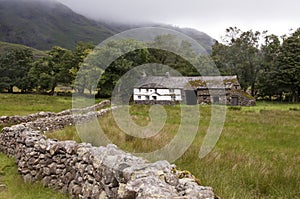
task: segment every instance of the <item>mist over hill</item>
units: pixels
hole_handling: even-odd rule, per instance
[[[81,41],[97,43],[114,34],[111,30],[101,25],[101,23],[88,19],[85,17],[75,13],[70,9],[62,4],[54,1],[46,2],[48,1],[37,1],[31,0],[27,1],[17,0],[0,0],[0,40],[8,42],[22,44],[44,50],[50,49],[54,45],[58,45],[67,48],[71,48],[75,46],[76,42]]]
[[[165,24],[135,24],[113,23],[101,20],[100,22],[86,17],[76,13],[63,4],[53,0],[0,0],[0,41],[21,44],[42,50],[48,50],[52,48],[52,46],[56,45],[71,49],[80,41],[89,42],[96,44],[117,33],[133,28],[151,26],[169,28],[186,34],[194,39],[198,42],[209,52],[211,52],[211,46],[214,44],[215,40],[208,35],[195,29],[185,28],[180,28]]]

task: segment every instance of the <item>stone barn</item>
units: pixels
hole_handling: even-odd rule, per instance
[[[189,105],[198,104],[220,104],[236,106],[251,106],[256,104],[255,99],[249,94],[241,89],[237,76],[197,76],[193,77],[175,76],[171,76],[167,72],[165,76],[143,76],[135,86],[133,92],[133,99],[135,104],[159,104],[170,105],[180,103],[184,103]]]

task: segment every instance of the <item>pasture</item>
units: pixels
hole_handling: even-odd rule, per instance
[[[209,124],[211,106],[200,106],[200,121],[197,134],[192,144],[182,157],[178,159],[175,163],[179,169],[188,170],[198,178],[203,185],[212,186],[216,194],[222,198],[300,198],[300,122],[300,104],[284,104],[260,102],[254,107],[228,107],[226,119],[222,134],[213,151],[203,159],[199,159],[198,154]],[[99,120],[102,128],[111,141],[122,149],[129,152],[145,152],[158,149],[167,144],[175,135],[180,124],[180,106],[165,106],[168,117],[164,126],[159,134],[148,139],[142,139],[129,136],[119,129],[111,112]],[[64,198],[64,196],[51,190],[43,188],[38,182],[33,185],[23,182],[21,177],[17,173],[17,168],[11,159],[0,154],[0,186],[0,198]],[[72,98],[34,95],[16,95],[0,94],[0,115],[23,115],[40,111],[52,111],[57,112],[71,107]],[[130,110],[132,119],[138,124],[144,126],[149,123],[149,106],[135,105]],[[47,134],[48,137],[64,140],[71,139],[81,142],[80,138],[76,133],[75,127],[68,127],[62,130]],[[90,129],[90,134],[96,133],[97,129]]]

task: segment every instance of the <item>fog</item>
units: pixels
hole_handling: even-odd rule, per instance
[[[57,0],[68,6],[75,11],[79,13],[94,19],[118,22],[127,23],[155,22],[171,24],[183,27],[191,27],[207,33],[217,39],[224,34],[224,30],[230,26],[236,26],[244,30],[265,30],[278,35],[287,34],[291,28],[295,29],[299,27],[300,15],[299,9],[300,7],[300,1],[296,0],[275,1],[267,0],[255,0],[251,1],[239,0],[175,0],[106,0]],[[53,1],[51,0],[40,0],[43,1]]]

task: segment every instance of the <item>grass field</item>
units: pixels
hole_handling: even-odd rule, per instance
[[[72,106],[72,98],[70,97],[62,97],[42,95],[17,94],[0,94],[0,116],[7,115],[5,116],[18,115],[25,115],[42,111],[57,112],[67,109],[71,108]]]
[[[43,187],[42,183],[24,183],[23,178],[19,175],[17,171],[17,167],[13,159],[7,157],[3,154],[0,153],[0,199],[12,199],[16,198],[25,199],[43,199],[66,199],[68,198],[64,195],[48,188]]]
[[[11,199],[16,198],[27,199],[31,199],[35,198],[40,199],[44,198],[51,199],[62,199],[67,197],[62,194],[52,190],[43,187],[41,183],[36,183],[32,184],[28,183],[24,183],[22,177],[18,174],[16,165],[13,158],[9,158],[4,155],[0,153],[0,199]],[[67,109],[71,108],[72,104],[72,99],[69,97],[59,97],[36,95],[12,94],[0,94],[0,116],[7,115],[24,115],[41,111],[49,111],[58,112]]]
[[[201,119],[198,132],[192,144],[182,157],[178,159],[175,163],[179,169],[191,171],[201,181],[202,185],[212,186],[216,194],[223,198],[283,198],[300,198],[300,104],[276,104],[259,102],[257,107],[228,108],[225,124],[220,139],[211,153],[202,159],[198,158],[199,150],[210,121],[210,106],[200,106]],[[131,152],[145,152],[158,149],[170,141],[175,135],[180,124],[180,108],[176,106],[165,106],[168,116],[164,127],[159,134],[149,139],[141,139],[132,137],[125,134],[117,127],[112,114],[108,114],[100,120],[101,127],[113,143],[118,145],[122,149]],[[0,95],[1,102],[0,109],[0,115],[26,114],[39,111],[44,108],[50,111],[58,111],[71,107],[71,99],[67,98],[25,95],[21,97],[17,95]],[[0,186],[0,195],[6,198],[20,198],[15,196],[31,195],[36,189],[42,195],[33,198],[59,198],[63,196],[46,189],[41,188],[39,184],[32,186],[22,181],[12,160],[0,154],[0,184],[6,184],[2,191]],[[131,106],[131,118],[141,125],[147,125],[149,118],[148,114],[149,106]],[[62,140],[69,139],[80,140],[74,127],[69,127],[63,130],[48,135]],[[10,178],[20,179],[19,183],[11,183]],[[27,188],[18,190],[21,185]],[[13,110],[8,110],[9,105]],[[19,105],[18,101],[23,104]]]

